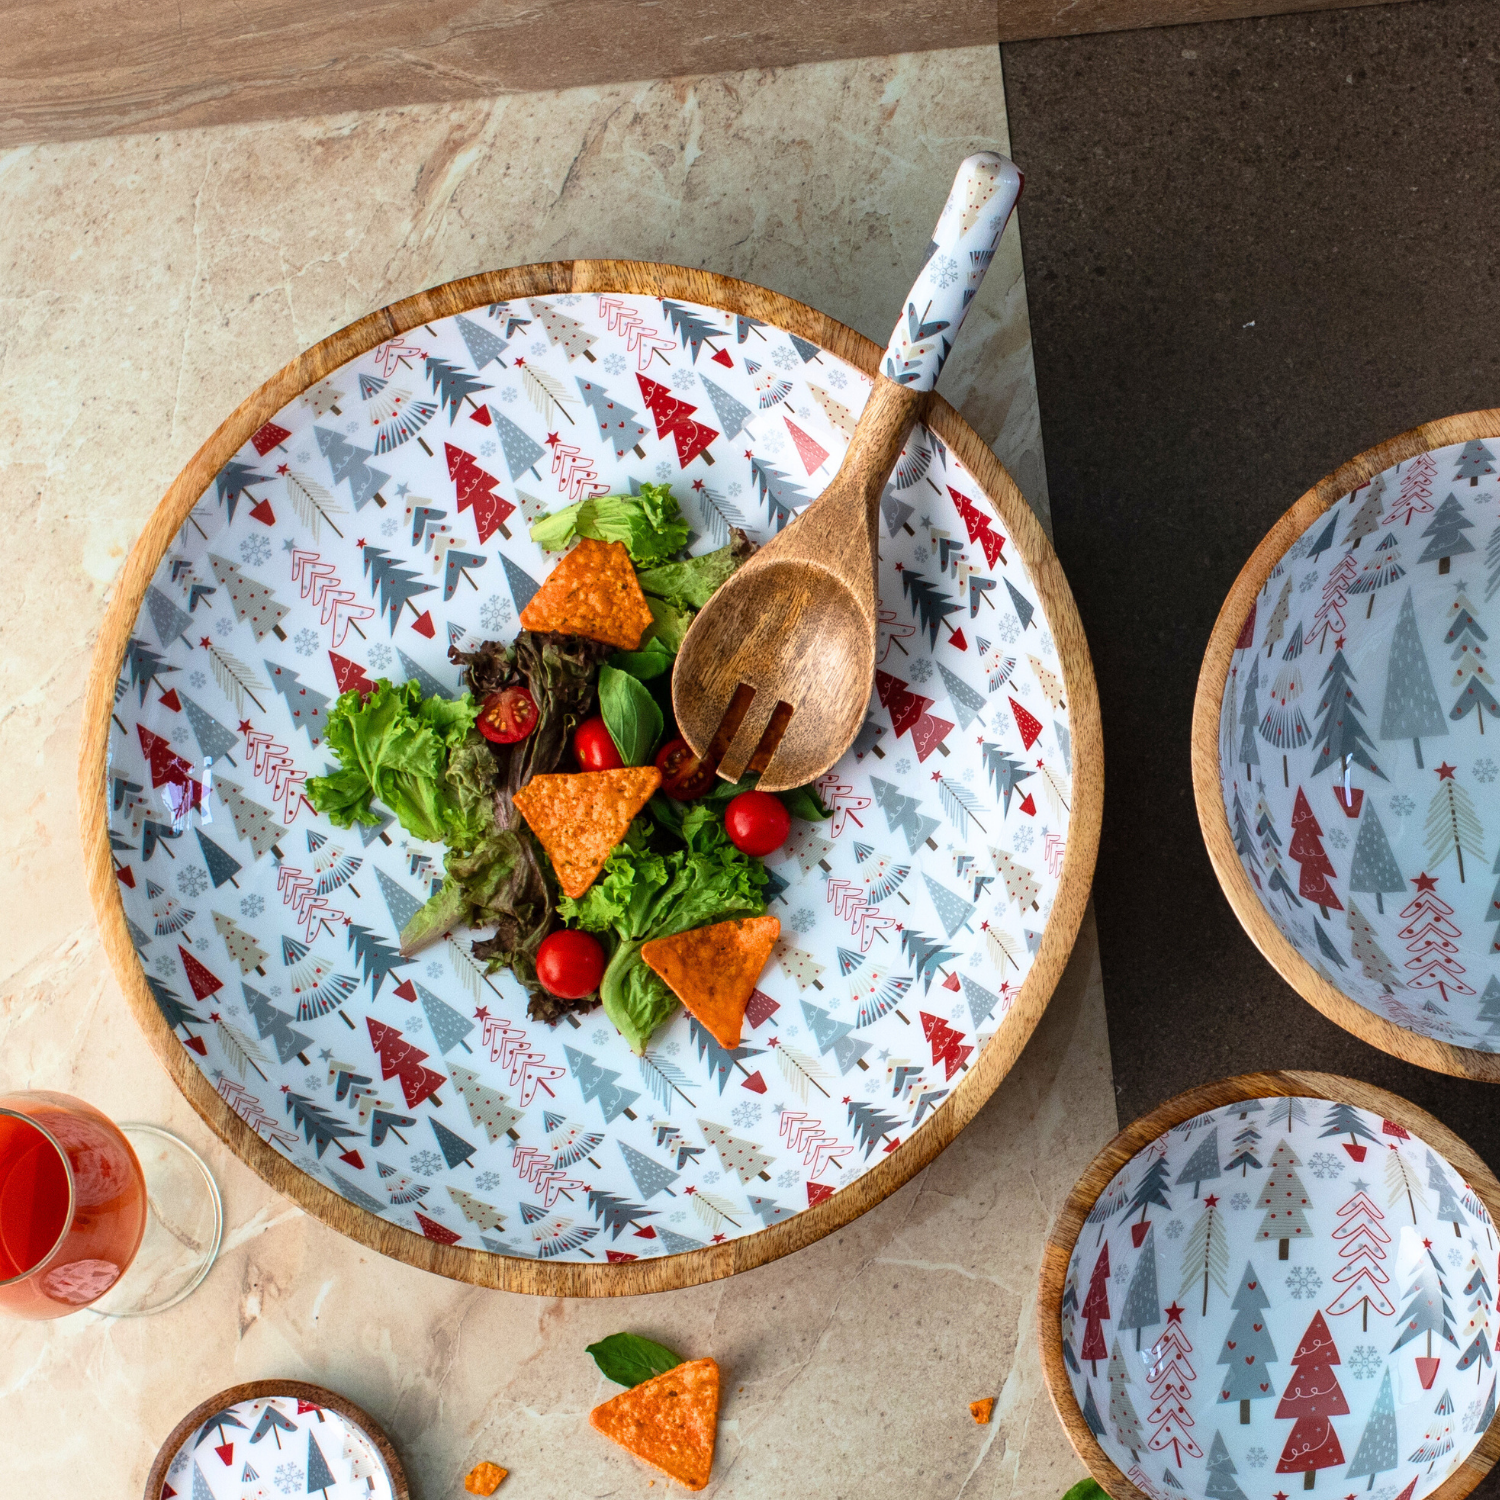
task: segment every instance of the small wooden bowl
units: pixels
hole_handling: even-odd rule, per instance
[[[392,1500],[410,1500],[410,1493],[402,1462],[383,1428],[359,1406],[336,1393],[313,1383],[271,1379],[236,1385],[211,1396],[183,1417],[167,1436],[150,1467],[142,1500],[160,1500],[171,1463],[194,1432],[212,1417],[239,1404],[272,1397],[286,1397],[333,1412],[359,1431],[378,1452],[390,1477]],[[190,1488],[178,1488],[179,1495],[191,1494]]]
[[[1500,440],[1500,409],[1457,415],[1422,425],[1352,459],[1307,491],[1268,533],[1236,580],[1219,614],[1200,669],[1192,731],[1192,775],[1200,825],[1220,886],[1250,938],[1290,986],[1325,1015],[1363,1040],[1416,1065],[1464,1077],[1500,1082],[1500,1054],[1460,1042],[1477,1038],[1442,1015],[1459,998],[1472,1009],[1476,975],[1482,984],[1494,931],[1482,921],[1492,862],[1471,849],[1469,866],[1418,847],[1440,764],[1475,809],[1490,842],[1500,824],[1500,782],[1487,782],[1485,708],[1453,722],[1448,617],[1433,618],[1437,587],[1491,571],[1483,560],[1494,522],[1479,507],[1496,497],[1494,473],[1470,482],[1427,456],[1451,445]],[[1231,805],[1237,794],[1249,829],[1256,829],[1257,779],[1226,758],[1230,738],[1241,740],[1251,656],[1258,665],[1258,711],[1273,706],[1273,682],[1301,673],[1300,704],[1281,705],[1293,766],[1262,730],[1249,729],[1268,791],[1290,895],[1272,894],[1263,840],[1251,831],[1255,879],[1237,852]],[[1465,931],[1456,955],[1459,991],[1439,987],[1452,968],[1422,973],[1388,914],[1405,910],[1424,879],[1435,872]],[[1409,588],[1421,593],[1412,628],[1428,663],[1425,742],[1386,734],[1389,649]],[[1355,760],[1344,793],[1338,768],[1322,760],[1322,693],[1345,628],[1358,669],[1348,683],[1358,702],[1362,749],[1382,767],[1377,777]],[[1327,888],[1288,857],[1298,805],[1286,806],[1300,788],[1317,846],[1302,849],[1329,870]],[[1452,495],[1459,540],[1452,558],[1430,556],[1437,513]],[[1427,466],[1425,510],[1400,517],[1412,461]],[[1284,660],[1296,622],[1312,625],[1300,660]],[[1500,613],[1475,583],[1476,615],[1500,628]],[[1373,867],[1388,874],[1354,873],[1366,836]],[[1375,582],[1380,559],[1399,559],[1394,580]],[[1305,593],[1294,586],[1310,555],[1317,568]],[[1337,893],[1314,931],[1324,888]],[[1328,524],[1339,540],[1323,540],[1324,514],[1339,508]],[[1342,586],[1331,576],[1335,557],[1347,575]],[[1363,942],[1352,936],[1355,898]],[[1274,616],[1282,633],[1266,648]],[[1366,992],[1363,1004],[1337,982]],[[1375,829],[1367,830],[1370,806],[1378,806]],[[1500,758],[1500,723],[1490,731]],[[1377,475],[1386,494],[1370,497]],[[1287,931],[1302,928],[1300,945]]]
[[[1412,1146],[1425,1145],[1440,1156],[1463,1177],[1465,1186],[1473,1191],[1489,1216],[1491,1224],[1480,1226],[1493,1237],[1493,1222],[1500,1207],[1500,1183],[1474,1151],[1435,1118],[1400,1097],[1359,1081],[1315,1072],[1287,1071],[1246,1074],[1201,1086],[1174,1097],[1124,1129],[1100,1151],[1067,1198],[1051,1230],[1043,1254],[1038,1289],[1038,1334],[1045,1378],[1054,1407],[1080,1459],[1113,1500],[1162,1500],[1165,1493],[1177,1500],[1204,1500],[1203,1493],[1187,1483],[1181,1491],[1154,1482],[1155,1495],[1148,1492],[1125,1474],[1102,1445],[1084,1415],[1069,1375],[1063,1321],[1063,1305],[1073,1255],[1090,1214],[1125,1166],[1173,1129],[1207,1113],[1245,1102],[1272,1099],[1326,1100],[1335,1105],[1348,1105],[1369,1113],[1361,1133],[1375,1143],[1367,1146],[1356,1140],[1352,1151],[1345,1147],[1357,1164],[1368,1152],[1380,1149],[1381,1131],[1396,1141],[1404,1139],[1401,1133],[1414,1138]],[[1270,1303],[1267,1324],[1290,1307],[1296,1308],[1295,1329],[1287,1335],[1288,1323],[1274,1333],[1275,1347],[1266,1360],[1275,1386],[1269,1394],[1280,1398],[1293,1378],[1293,1353],[1298,1347],[1298,1334],[1316,1317],[1330,1320],[1335,1343],[1342,1346],[1342,1362],[1338,1362],[1338,1379],[1361,1395],[1373,1386],[1373,1372],[1354,1375],[1347,1347],[1363,1340],[1379,1349],[1382,1357],[1409,1294],[1407,1285],[1394,1274],[1394,1260],[1401,1243],[1401,1217],[1405,1211],[1389,1204],[1384,1186],[1371,1188],[1371,1195],[1390,1210],[1388,1222],[1380,1230],[1390,1234],[1391,1272],[1387,1291],[1397,1311],[1397,1316],[1375,1314],[1381,1319],[1378,1331],[1368,1306],[1362,1310],[1369,1328],[1362,1328],[1354,1320],[1362,1313],[1356,1301],[1348,1310],[1334,1311],[1332,1304],[1339,1289],[1327,1281],[1310,1287],[1307,1281],[1291,1284]],[[1175,1325],[1199,1335],[1199,1343],[1186,1358],[1196,1371],[1198,1395],[1189,1397],[1197,1423],[1187,1428],[1205,1455],[1209,1453],[1216,1423],[1204,1414],[1224,1411],[1228,1417],[1217,1424],[1222,1432],[1234,1433],[1244,1431],[1235,1421],[1234,1405],[1200,1399],[1210,1393],[1219,1382],[1214,1354],[1220,1341],[1217,1327],[1207,1329],[1193,1321],[1198,1284],[1195,1270],[1191,1292],[1179,1291],[1170,1273],[1160,1286],[1161,1315],[1166,1313],[1166,1321],[1146,1325],[1152,1329],[1151,1338],[1165,1344],[1163,1330],[1175,1324],[1165,1303],[1171,1301],[1180,1319],[1186,1314],[1189,1322]],[[1175,1143],[1175,1154],[1170,1156],[1163,1190],[1174,1206],[1181,1204],[1205,1208],[1202,1217],[1207,1218],[1207,1207],[1197,1193],[1200,1186],[1204,1197],[1219,1196],[1220,1181],[1247,1184],[1238,1191],[1261,1190],[1285,1163],[1273,1161],[1278,1138],[1275,1128],[1265,1128],[1257,1142],[1248,1143],[1261,1159],[1260,1165],[1234,1163],[1222,1166],[1216,1162],[1213,1173],[1206,1173],[1202,1183],[1178,1181],[1178,1158],[1195,1149],[1180,1139]],[[1424,1495],[1421,1500],[1460,1500],[1474,1489],[1500,1456],[1500,1416],[1494,1418],[1465,1457],[1440,1485]],[[1320,1190],[1330,1198],[1363,1191],[1352,1186],[1358,1170],[1344,1175],[1347,1164],[1336,1153],[1343,1142],[1337,1137],[1329,1140],[1331,1162],[1308,1165],[1293,1156],[1292,1165],[1314,1180],[1314,1188],[1302,1201],[1317,1197]],[[1304,1486],[1298,1482],[1298,1471],[1280,1475],[1274,1470],[1264,1474],[1259,1467],[1247,1473],[1243,1452],[1238,1471],[1232,1473],[1227,1482],[1253,1494],[1267,1493],[1272,1481],[1281,1489],[1299,1494]],[[1119,1281],[1109,1285],[1106,1277],[1107,1301],[1113,1309],[1113,1316],[1103,1315],[1109,1327],[1108,1346],[1117,1347],[1123,1338],[1128,1346],[1129,1327],[1122,1329],[1131,1295]],[[1139,1452],[1140,1465],[1154,1465],[1171,1462],[1170,1446],[1150,1451],[1143,1434],[1153,1425],[1147,1415],[1151,1404],[1143,1399],[1149,1386],[1141,1383],[1138,1372],[1134,1392],[1136,1409],[1142,1430]],[[1346,1490],[1352,1488],[1362,1495],[1367,1487],[1343,1482],[1344,1467],[1352,1466],[1364,1423],[1362,1419],[1352,1418],[1340,1425],[1348,1430],[1336,1433],[1345,1443],[1343,1458],[1338,1465],[1338,1483]],[[1238,1285],[1243,1292],[1242,1267],[1231,1253],[1222,1271],[1223,1287],[1216,1278],[1213,1298],[1218,1312],[1225,1311]],[[1118,1444],[1110,1404],[1112,1388],[1100,1357],[1097,1383],[1090,1374],[1090,1389],[1097,1387],[1101,1426],[1110,1421],[1111,1446]],[[1268,1266],[1271,1275],[1280,1279],[1286,1266],[1273,1240],[1266,1239],[1252,1251],[1263,1274]],[[1172,1208],[1154,1207],[1148,1202],[1141,1211],[1147,1228],[1140,1238],[1142,1247],[1155,1245],[1157,1221],[1166,1220]],[[1185,1257],[1193,1245],[1193,1238],[1183,1239],[1184,1226],[1178,1221],[1175,1230],[1170,1221],[1164,1225],[1166,1243],[1171,1246],[1186,1245],[1187,1249],[1167,1251],[1169,1271],[1175,1268],[1174,1256]],[[1452,1322],[1461,1328],[1468,1299],[1458,1296],[1457,1271],[1450,1272],[1445,1262],[1442,1273],[1448,1276],[1453,1307]],[[1244,1230],[1253,1220],[1235,1216],[1248,1210],[1248,1205],[1229,1204],[1228,1218],[1236,1221],[1226,1229],[1231,1243],[1238,1237],[1243,1255]],[[1125,1188],[1136,1185],[1134,1178],[1116,1190],[1125,1216],[1115,1224],[1114,1235],[1135,1215],[1135,1206],[1124,1203]],[[1306,1261],[1313,1258],[1300,1240],[1292,1240],[1286,1259],[1294,1260],[1293,1273]],[[1322,1120],[1299,1120],[1295,1134],[1314,1134],[1319,1141],[1327,1138],[1318,1133],[1329,1123]],[[1075,1314],[1069,1309],[1077,1328],[1085,1327],[1081,1306],[1086,1300],[1084,1287],[1094,1290],[1087,1279],[1074,1287],[1081,1309]],[[1481,1366],[1480,1399],[1497,1376],[1497,1369]],[[1275,1436],[1278,1444],[1293,1430],[1289,1418],[1279,1420]],[[1084,1339],[1078,1339],[1074,1353],[1086,1371],[1089,1362]],[[1109,1233],[1109,1221],[1119,1209],[1112,1210],[1097,1222],[1100,1241]],[[1275,1114],[1252,1113],[1246,1119],[1274,1127]],[[1309,1211],[1326,1219],[1334,1204],[1314,1202]],[[1232,1147],[1220,1135],[1219,1149],[1227,1164]],[[1494,1265],[1493,1244],[1485,1249],[1485,1259],[1481,1264],[1490,1269]],[[1271,1408],[1271,1402],[1242,1401],[1243,1409],[1255,1405],[1260,1416],[1262,1407]],[[1413,1150],[1413,1166],[1422,1173],[1426,1163]],[[1169,1349],[1156,1355],[1163,1365],[1173,1356]],[[1356,1222],[1352,1216],[1340,1216],[1345,1229]],[[1493,1307],[1490,1313],[1490,1343],[1496,1322]],[[1258,1461],[1264,1467],[1273,1456],[1263,1452]],[[1265,1291],[1260,1292],[1262,1307],[1271,1283],[1267,1276]],[[1327,1481],[1320,1488],[1333,1495],[1333,1485]],[[1193,1132],[1186,1140],[1196,1142],[1205,1138]],[[1185,1295],[1190,1306],[1186,1309],[1176,1306]],[[1468,1384],[1466,1380],[1461,1399],[1468,1399]],[[1205,1281],[1204,1302],[1209,1302],[1209,1288]],[[1437,1373],[1435,1360],[1432,1374],[1425,1378],[1430,1382]],[[1127,1364],[1136,1357],[1133,1350],[1125,1358]],[[1442,1238],[1436,1242],[1438,1251],[1445,1248]],[[1405,1458],[1406,1448],[1399,1449],[1398,1459]],[[1240,1166],[1240,1176],[1233,1175],[1233,1166]],[[1194,1187],[1194,1197],[1188,1197],[1188,1185]],[[1457,1434],[1460,1417],[1452,1422]],[[1234,1125],[1243,1130],[1243,1123],[1237,1118]],[[1417,1213],[1414,1205],[1410,1216],[1416,1221]],[[1436,1396],[1442,1385],[1433,1388],[1431,1395]],[[1419,1346],[1411,1342],[1405,1353]],[[1473,1222],[1472,1208],[1465,1217]],[[1317,1238],[1317,1224],[1312,1225],[1313,1235]],[[1252,1267],[1246,1266],[1243,1274],[1247,1277]],[[1231,1188],[1223,1187],[1222,1194],[1228,1195]],[[1232,1487],[1223,1492],[1232,1497]],[[1394,1472],[1389,1466],[1381,1473]],[[1348,1133],[1345,1125],[1339,1136]],[[1446,1220],[1442,1236],[1446,1240]],[[1322,1254],[1333,1254],[1331,1247]],[[1172,1148],[1163,1147],[1164,1155]],[[1259,1203],[1254,1210],[1259,1217]],[[1422,1190],[1417,1188],[1419,1202]]]

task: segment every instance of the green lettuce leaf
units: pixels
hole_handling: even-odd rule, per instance
[[[681,608],[701,609],[716,590],[737,570],[745,556],[744,550],[732,543],[712,552],[638,571],[638,580],[644,593],[658,597]]]
[[[670,671],[674,661],[674,655],[654,633],[647,636],[639,650],[631,652],[618,652],[609,658],[610,666],[620,671],[627,672],[641,682],[649,682]]]
[[[645,595],[646,602],[652,616],[651,639],[659,640],[662,646],[674,656],[681,648],[682,643],[696,611],[681,609],[653,595]]]
[[[562,551],[576,535],[601,541],[624,543],[634,563],[640,566],[660,562],[687,545],[690,530],[668,485],[641,484],[639,496],[595,496],[541,518],[531,528],[532,539],[547,551]]]

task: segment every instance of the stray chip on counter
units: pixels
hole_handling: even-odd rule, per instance
[[[629,652],[639,648],[642,633],[654,622],[625,545],[618,542],[606,543],[583,537],[548,576],[521,613],[520,623],[526,630],[582,635]]]
[[[493,1494],[508,1474],[508,1470],[491,1462],[485,1461],[475,1466],[466,1477],[464,1482],[465,1490],[472,1494],[486,1497]]]
[[[725,1049],[739,1046],[743,1019],[750,996],[781,931],[777,917],[765,914],[759,917],[728,920],[644,943],[640,957],[662,979],[687,1009]]]
[[[719,1368],[712,1358],[686,1362],[596,1407],[590,1414],[591,1426],[642,1460],[692,1490],[702,1490],[709,1481],[714,1451],[719,1390]]]
[[[969,1409],[976,1424],[985,1425],[990,1422],[995,1404],[995,1398],[988,1397],[969,1403]]]
[[[536,775],[512,799],[549,856],[564,894],[577,900],[587,892],[615,845],[621,841],[636,815],[661,785],[661,773],[653,766],[571,774]]]

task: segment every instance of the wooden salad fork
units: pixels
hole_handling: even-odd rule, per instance
[[[873,687],[877,628],[877,520],[880,498],[903,446],[925,411],[945,361],[1021,190],[1022,176],[1010,160],[984,151],[962,163],[839,470],[826,490],[722,585],[690,625],[675,663],[671,692],[679,729],[694,754],[716,764],[718,776],[735,783],[749,770],[760,770],[760,788],[774,792],[806,784],[825,774],[848,749],[864,720]]]

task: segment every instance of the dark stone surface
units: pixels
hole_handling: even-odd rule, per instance
[[[1106,741],[1106,808],[1095,896],[1120,1120],[1126,1122],[1191,1084],[1252,1069],[1297,1066],[1348,1074],[1386,1087],[1429,1109],[1500,1168],[1500,1091],[1407,1066],[1336,1028],[1286,986],[1251,946],[1217,887],[1198,830],[1189,774],[1190,714],[1201,654],[1225,592],[1261,537],[1304,490],[1349,457],[1424,420],[1500,402],[1500,80],[1493,5],[1464,0],[1413,0],[1413,4],[1009,45],[1003,49],[1014,157],[1028,175],[1021,223],[1056,546],[1078,599],[1100,682]],[[1484,821],[1500,829],[1500,805]],[[1500,1496],[1500,1474],[1483,1491]]]

